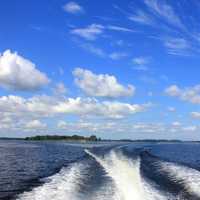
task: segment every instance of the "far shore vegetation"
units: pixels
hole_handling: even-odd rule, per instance
[[[125,142],[139,142],[158,143],[172,143],[189,142],[195,142],[200,143],[200,141],[185,141],[177,140],[153,139],[134,140],[128,139],[118,139],[120,140],[104,139],[98,138],[98,137],[94,135],[88,136],[72,135],[73,136],[65,135],[35,135],[37,136],[33,136],[22,138],[18,138],[4,137],[0,137],[0,140],[17,140],[36,141],[69,141],[88,142],[100,142],[98,141],[107,142],[112,142],[116,141]]]
[[[36,141],[47,140],[57,140],[72,141],[101,141],[101,138],[98,138],[94,135],[90,135],[92,136],[87,137],[76,135],[69,136],[53,135],[36,135],[38,136],[26,137],[25,140],[32,140]]]

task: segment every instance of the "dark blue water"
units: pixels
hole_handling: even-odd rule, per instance
[[[200,144],[196,143],[162,143],[158,144],[152,143],[93,143],[87,144],[59,142],[41,142],[19,141],[2,141],[0,143],[0,199],[39,200],[53,199],[56,200],[109,200],[169,200],[182,200],[186,199],[191,200],[195,200],[200,199]]]

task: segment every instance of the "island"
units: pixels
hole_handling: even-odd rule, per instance
[[[92,142],[101,141],[101,138],[98,138],[94,135],[92,135],[88,137],[76,135],[69,136],[57,135],[35,135],[37,136],[27,137],[24,139],[27,140],[39,141],[44,140],[51,140],[53,141],[57,140],[70,141],[81,141],[83,142],[88,141]]]

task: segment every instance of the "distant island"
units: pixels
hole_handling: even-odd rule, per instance
[[[36,135],[38,136],[27,137],[23,139],[28,140],[38,141],[45,140],[54,140],[52,141],[56,140],[71,141],[101,141],[101,138],[98,138],[94,135],[90,135],[92,136],[87,137],[76,135],[68,136],[52,135]]]
[[[200,143],[200,141],[184,141],[180,140],[154,139],[138,139],[134,140],[130,139],[117,139],[119,140],[113,139],[103,139],[96,137],[98,136],[93,135],[86,137],[87,136],[74,135],[70,136],[66,135],[35,135],[37,136],[33,136],[22,138],[18,138],[4,137],[0,137],[0,140],[17,140],[36,141],[43,141],[47,140],[52,141],[71,141],[90,142],[95,142],[99,141],[104,142],[129,142],[142,143],[146,142],[147,143],[180,143],[185,142]]]

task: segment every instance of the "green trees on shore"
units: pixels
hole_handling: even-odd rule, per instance
[[[100,141],[101,139],[96,137],[95,135],[91,135],[90,137],[86,137],[77,135],[68,136],[52,135],[38,135],[36,136],[30,137],[26,137],[25,140],[35,140],[33,141],[37,140],[36,141],[40,140],[38,141],[43,140],[60,140],[75,141]]]

